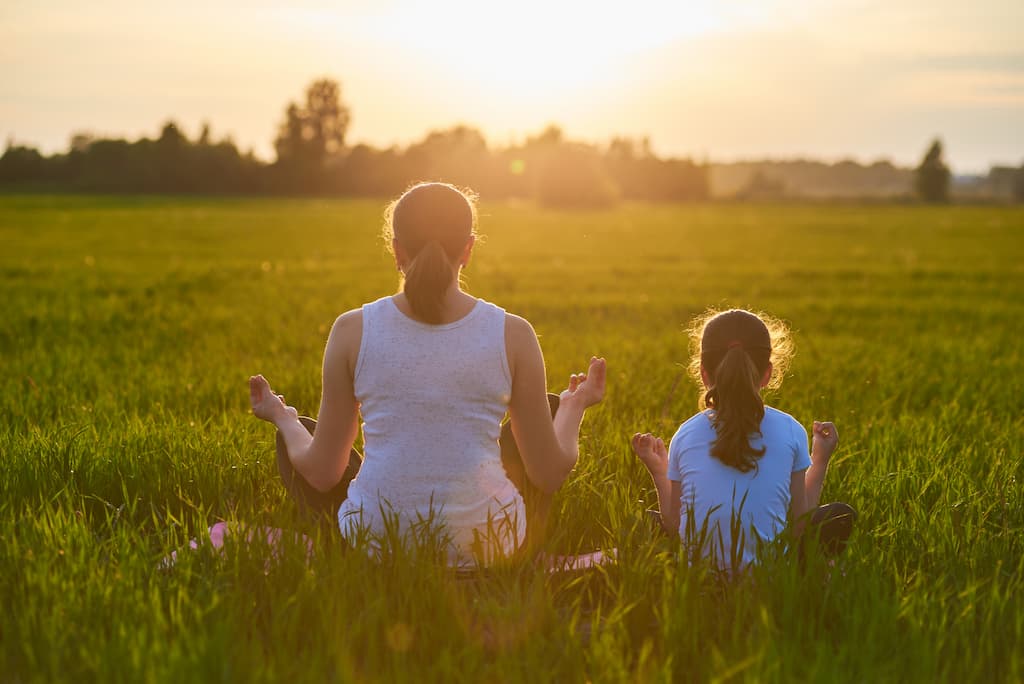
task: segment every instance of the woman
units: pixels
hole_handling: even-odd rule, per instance
[[[426,520],[442,522],[449,559],[452,564],[489,563],[525,549],[529,502],[531,548],[540,536],[548,503],[577,461],[579,432],[585,409],[601,401],[605,387],[605,360],[592,357],[588,372],[570,377],[569,387],[551,403],[546,393],[544,361],[536,334],[527,321],[461,290],[459,275],[470,259],[475,242],[476,215],[473,197],[446,183],[426,183],[413,186],[388,208],[384,229],[403,279],[402,291],[341,315],[332,328],[324,354],[322,398],[318,423],[303,423],[261,375],[249,378],[253,414],[278,426],[283,476],[298,496],[328,509],[336,505],[341,534],[352,542],[368,532],[379,543],[395,522],[403,535],[414,532]],[[362,413],[365,459],[351,451]],[[502,439],[501,421],[507,410],[510,419]]]

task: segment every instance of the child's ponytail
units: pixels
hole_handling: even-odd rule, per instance
[[[704,398],[706,406],[715,410],[713,422],[718,437],[711,449],[711,454],[725,464],[743,472],[748,472],[755,467],[757,458],[765,454],[765,448],[755,449],[749,444],[749,436],[759,431],[764,414],[764,404],[760,394],[760,382],[761,374],[748,354],[740,344],[730,347],[714,371],[714,383],[707,391]]]
[[[415,317],[428,324],[439,324],[442,320],[442,310],[445,294],[452,283],[454,278],[451,262],[442,245],[437,240],[431,240],[424,245],[412,260],[405,272],[403,287],[404,293]]]

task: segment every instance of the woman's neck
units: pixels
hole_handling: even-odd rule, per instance
[[[439,324],[443,325],[457,321],[468,315],[475,305],[477,299],[460,289],[457,280],[446,292],[442,306],[442,319]],[[396,305],[403,314],[415,320],[420,320],[415,316],[404,293],[400,291],[393,296]]]

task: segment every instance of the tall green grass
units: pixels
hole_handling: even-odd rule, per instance
[[[0,454],[0,681],[425,681],[791,681],[1019,681],[1024,674],[1024,507],[1021,496],[1024,389],[1024,211],[1010,208],[809,206],[628,206],[602,213],[544,211],[528,206],[483,205],[481,226],[488,239],[476,250],[466,277],[470,291],[529,318],[541,336],[553,390],[596,353],[609,358],[609,395],[586,419],[580,463],[557,499],[552,551],[618,547],[618,564],[589,573],[550,577],[530,567],[509,567],[467,582],[412,553],[377,564],[341,549],[331,528],[310,530],[318,552],[308,565],[300,548],[278,557],[258,543],[182,554],[173,569],[160,569],[160,561],[221,518],[290,528],[299,522],[276,479],[272,429],[248,415],[245,378],[260,371],[302,412],[316,415],[322,347],[334,316],[395,289],[395,271],[376,235],[382,206],[376,202],[7,196],[0,199]],[[850,502],[860,513],[857,530],[838,568],[770,562],[731,586],[678,562],[674,543],[656,533],[641,511],[655,502],[649,481],[629,452],[628,437],[639,429],[669,435],[696,407],[697,390],[684,375],[687,320],[709,306],[743,306],[769,311],[793,324],[798,352],[790,376],[769,402],[803,421],[834,419],[841,436],[823,498]]]

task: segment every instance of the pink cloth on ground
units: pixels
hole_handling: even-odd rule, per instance
[[[556,555],[542,554],[539,560],[542,568],[550,574],[561,572],[583,570],[614,563],[614,549],[609,554],[599,551],[575,555]],[[261,526],[245,530],[244,541],[252,544],[258,534],[271,550],[271,556],[276,559],[281,552],[281,544],[288,532],[279,528]],[[218,551],[224,547],[225,541],[231,530],[227,522],[218,522],[209,528],[207,534],[211,547]],[[304,544],[306,549],[305,559],[307,563],[313,557],[313,541],[304,534],[293,532],[295,544]],[[177,551],[172,551],[170,555],[162,560],[160,567],[167,568],[173,566],[178,557]],[[191,550],[198,550],[201,543],[192,538],[187,546]]]
[[[244,539],[245,543],[253,543],[258,534],[263,539],[270,549],[273,558],[278,558],[281,551],[280,546],[288,532],[279,528],[259,526],[245,531]],[[207,536],[212,549],[219,550],[223,548],[230,529],[227,522],[219,522],[208,528]],[[304,534],[293,532],[295,544],[304,544],[306,551],[306,557],[307,563],[313,556],[313,541]],[[160,567],[171,567],[177,560],[177,551],[172,551],[170,556],[164,558]],[[191,550],[198,550],[201,543],[192,538],[187,546]]]

